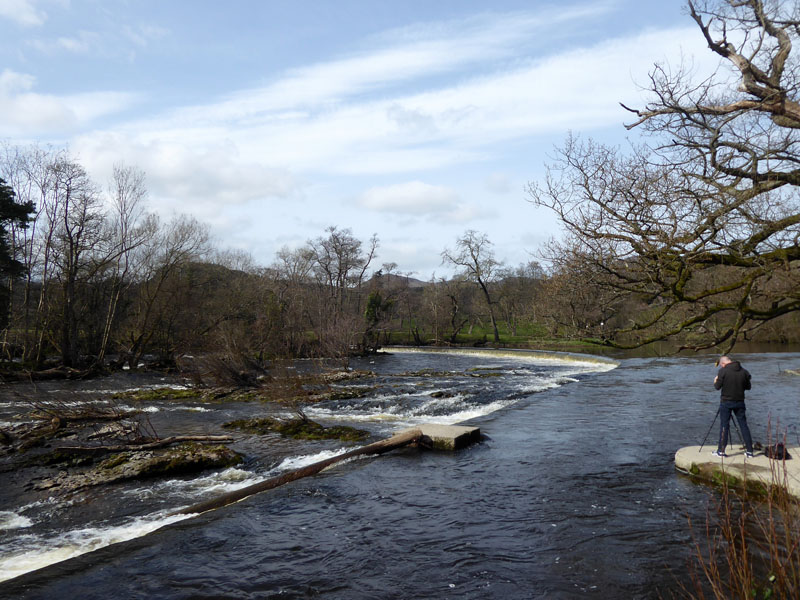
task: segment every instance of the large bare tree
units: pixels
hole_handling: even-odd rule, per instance
[[[365,250],[362,246],[362,242],[354,236],[349,228],[342,229],[332,226],[326,229],[327,235],[307,243],[312,252],[314,269],[317,279],[330,296],[331,301],[336,308],[334,319],[340,316],[348,295],[347,290],[351,288],[361,288],[369,265],[375,257],[378,244],[377,234],[371,237]]]
[[[96,343],[96,363],[102,364],[111,341],[115,321],[119,320],[118,309],[124,296],[135,283],[136,259],[142,253],[137,253],[137,249],[148,241],[155,232],[155,218],[146,212],[147,191],[144,172],[134,167],[116,164],[113,169],[108,191],[111,205],[111,210],[105,220],[106,231],[104,237],[106,244],[104,251],[98,258],[103,263],[98,272],[104,284],[95,286],[106,289],[105,307],[105,317],[99,327],[99,339]]]
[[[494,341],[499,343],[499,335],[495,311],[496,300],[491,292],[490,288],[497,278],[502,263],[495,259],[492,244],[487,235],[473,230],[468,230],[457,240],[455,250],[445,249],[442,253],[443,263],[449,263],[456,267],[460,276],[478,285],[486,301],[493,330]]]
[[[60,286],[62,307],[61,314],[61,352],[63,365],[70,367],[75,366],[80,362],[79,351],[79,327],[82,305],[79,299],[82,283],[90,277],[98,266],[91,253],[99,245],[103,231],[103,215],[98,191],[82,166],[72,160],[62,160],[53,164],[54,180],[53,193],[55,210],[52,216],[55,228],[54,261],[57,266],[56,278]]]
[[[650,101],[642,109],[628,109],[636,115],[629,128],[638,128],[649,134],[650,142],[626,152],[570,137],[560,150],[545,182],[529,186],[534,204],[555,210],[568,234],[555,248],[563,263],[577,261],[592,265],[599,285],[627,294],[639,303],[605,343],[631,347],[658,340],[677,339],[686,347],[701,348],[723,344],[728,348],[761,325],[800,310],[800,204],[797,187],[800,183],[800,62],[794,46],[800,33],[800,10],[795,2],[748,0],[715,0],[688,3],[688,11],[712,52],[719,56],[720,67],[712,77],[697,82],[688,68],[654,67],[649,82]]]

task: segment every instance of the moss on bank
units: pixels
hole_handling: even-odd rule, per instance
[[[203,390],[195,388],[177,388],[166,387],[162,388],[132,390],[116,393],[111,397],[114,399],[121,399],[142,402],[175,401],[182,400],[202,401],[204,398]]]
[[[770,493],[773,486],[753,478],[747,478],[746,473],[733,466],[726,469],[720,465],[709,463],[692,463],[687,473],[696,479],[705,481],[719,487],[735,490],[758,497],[763,497]],[[751,469],[758,468],[750,466]]]

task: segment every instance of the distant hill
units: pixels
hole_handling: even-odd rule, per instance
[[[413,289],[423,288],[432,285],[431,283],[403,275],[387,274],[383,274],[379,271],[373,275],[368,284],[383,288],[388,287],[403,287],[407,286]]]

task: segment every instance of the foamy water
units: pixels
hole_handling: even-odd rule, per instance
[[[462,356],[483,359],[490,357],[511,359],[516,361],[540,364],[550,363],[560,365],[581,365],[593,371],[607,371],[617,367],[619,362],[605,357],[564,352],[554,352],[533,350],[483,349],[470,350],[466,349],[417,348],[413,347],[393,346],[386,349],[390,354],[446,354],[456,356]]]
[[[521,399],[536,393],[578,381],[575,376],[582,374],[609,371],[619,364],[606,358],[563,353],[503,350],[423,349],[407,347],[391,347],[388,354],[403,354],[421,357],[443,355],[473,359],[469,373],[455,371],[450,375],[441,375],[431,378],[435,382],[447,381],[450,386],[436,386],[429,389],[388,393],[384,391],[363,398],[311,406],[305,412],[316,419],[344,422],[382,423],[384,430],[423,423],[454,424],[481,417],[510,407]],[[486,395],[492,395],[492,376],[485,377],[486,373],[501,376],[512,376],[516,379],[505,380],[506,397],[500,399],[490,398],[487,402]],[[554,368],[552,372],[535,372],[523,369],[518,365],[547,366]],[[408,381],[418,384],[430,381],[425,377],[412,376]],[[472,393],[448,393],[465,388]],[[399,374],[397,379],[403,379],[403,374]]]
[[[168,516],[164,513],[156,513],[114,526],[87,527],[62,533],[55,539],[36,536],[26,536],[17,539],[7,554],[4,548],[3,556],[0,556],[0,582],[31,571],[111,545],[140,537],[168,525],[185,519],[188,515],[176,515]]]
[[[33,523],[31,519],[25,516],[9,511],[0,511],[0,530],[4,530],[24,528],[30,527]]]

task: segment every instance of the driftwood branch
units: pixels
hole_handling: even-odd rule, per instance
[[[250,496],[317,473],[330,466],[357,456],[377,455],[421,441],[423,435],[420,429],[411,429],[384,440],[358,448],[340,455],[273,477],[264,481],[198,504],[177,511],[172,515],[191,514],[199,514],[237,502]]]
[[[58,422],[59,427],[69,423],[113,421],[118,421],[136,416],[140,413],[136,411],[116,412],[118,411],[87,410],[77,411],[73,413],[66,412],[61,409],[57,409],[41,408],[37,407],[40,413],[32,415],[42,420],[49,420],[54,423]]]
[[[149,442],[136,444],[108,445],[82,446],[65,446],[59,447],[56,449],[65,452],[86,453],[109,452],[137,451],[155,449],[178,443],[194,441],[197,442],[229,442],[234,440],[231,436],[213,435],[205,436],[175,436]]]

